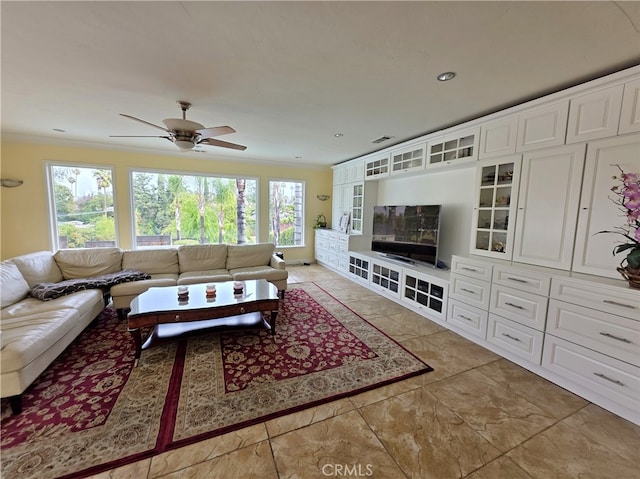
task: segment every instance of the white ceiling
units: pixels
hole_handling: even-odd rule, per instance
[[[70,144],[144,152],[254,161],[330,165],[621,69],[640,63],[640,2],[213,2],[1,1],[1,122],[3,139]],[[162,132],[118,115],[123,112],[158,125],[165,118],[181,116],[176,100],[186,100],[194,104],[186,117],[210,127],[228,124],[238,131],[219,139],[248,146],[244,152],[204,146],[204,152],[180,153],[174,144],[159,138],[109,138],[109,135],[155,135]],[[453,82],[437,82],[436,75],[449,70],[458,73]],[[395,138],[378,146],[371,142],[383,134]]]

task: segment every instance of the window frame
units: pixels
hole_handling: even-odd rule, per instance
[[[135,250],[153,248],[168,248],[175,247],[174,245],[160,246],[138,246],[136,238],[137,234],[136,228],[135,201],[133,173],[159,174],[189,177],[222,178],[222,179],[235,180],[239,178],[255,181],[256,197],[256,217],[255,221],[256,237],[256,243],[260,243],[260,216],[259,212],[260,192],[260,178],[255,176],[237,174],[233,175],[217,174],[209,172],[195,171],[189,171],[157,168],[141,167],[130,166],[128,170],[129,196],[130,203],[129,207],[131,235],[131,249]],[[218,243],[208,243],[212,245]]]
[[[302,202],[301,209],[301,234],[302,236],[300,245],[276,245],[277,249],[300,248],[306,247],[306,241],[307,237],[306,232],[306,180],[288,178],[274,177],[267,178],[267,218],[268,222],[267,233],[267,241],[271,241],[271,221],[270,214],[272,197],[271,199],[272,183],[276,182],[285,183],[299,183],[302,185],[301,202]]]
[[[116,198],[117,184],[114,165],[69,162],[52,160],[43,161],[45,172],[47,211],[49,220],[49,243],[52,251],[60,250],[59,235],[59,227],[58,223],[55,196],[55,188],[53,170],[54,167],[72,168],[83,168],[95,170],[109,170],[111,173],[111,189],[113,201],[113,211],[115,239],[115,247],[120,247],[120,236],[118,224],[119,213]]]

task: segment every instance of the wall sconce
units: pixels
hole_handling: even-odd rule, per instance
[[[0,183],[2,187],[15,187],[19,186],[23,184],[23,180],[9,179],[0,179]]]
[[[322,195],[317,195],[317,199],[321,200],[319,201],[324,201],[328,200],[330,196],[329,195],[321,194]]]

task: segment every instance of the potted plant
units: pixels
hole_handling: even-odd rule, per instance
[[[314,224],[314,229],[325,228],[326,228],[327,224],[326,218],[323,214],[319,214],[316,219],[315,226]]]
[[[640,182],[637,173],[627,173],[618,165],[614,165],[620,170],[620,174],[611,177],[616,183],[611,189],[615,196],[610,197],[624,214],[625,220],[624,224],[611,230],[600,231],[599,233],[613,233],[618,234],[625,238],[624,242],[615,246],[613,250],[613,256],[622,253],[626,254],[617,270],[628,282],[631,287],[640,288]]]

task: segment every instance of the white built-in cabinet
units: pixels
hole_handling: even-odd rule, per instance
[[[611,188],[617,184],[612,178],[620,174],[617,164],[626,172],[640,172],[640,133],[589,142],[587,151],[578,220],[575,249],[572,270],[579,272],[608,277],[619,278],[616,268],[625,255],[612,256],[612,251],[615,245],[625,241],[622,236],[614,234],[599,234],[600,231],[611,230],[624,225],[625,217],[619,206],[613,203]]]
[[[427,160],[426,169],[432,169],[464,164],[475,162],[478,158],[478,149],[480,133],[480,127],[453,132],[447,134],[443,136],[434,138],[427,143]]]
[[[375,154],[365,158],[364,167],[364,176],[365,180],[375,180],[389,176],[390,168],[389,166],[390,162],[390,155],[388,152],[383,154]]]
[[[640,291],[629,288],[623,281],[565,272],[555,269],[473,257],[454,256],[452,260],[446,325],[461,335],[585,398],[640,425]]]
[[[425,165],[426,143],[417,143],[400,148],[391,152],[391,167],[390,174],[393,175],[403,174],[420,171],[425,169]]]
[[[377,189],[374,183],[365,181],[365,161],[361,159],[334,167],[334,177],[332,211],[332,228],[338,230],[341,219],[345,213],[349,215],[349,226],[348,233],[359,236],[370,229],[370,218],[372,214]],[[341,184],[336,184],[335,178],[342,180]]]
[[[481,125],[480,145],[479,156],[480,159],[492,158],[512,154],[516,152],[517,135],[518,125],[518,115],[512,115],[510,116]]]
[[[477,169],[475,198],[470,249],[472,253],[487,256],[504,259],[511,259],[513,243],[514,222],[520,177],[521,155],[513,155],[507,157],[479,161]]]
[[[565,146],[524,153],[523,157],[517,206],[513,261],[568,270],[571,266],[585,154],[585,143]]]
[[[521,152],[562,145],[565,143],[566,130],[569,107],[569,100],[564,101],[527,110],[519,114],[518,121],[516,151]]]
[[[640,79],[633,81],[625,84],[624,89],[618,134],[623,134],[636,132],[640,132]]]
[[[597,91],[571,99],[570,103],[566,142],[568,144],[615,136],[618,131],[624,85],[615,86]]]

